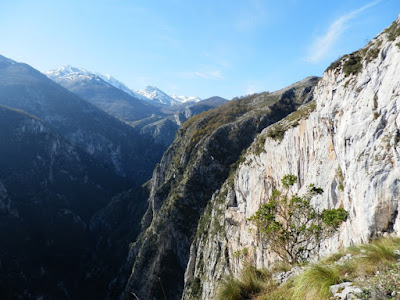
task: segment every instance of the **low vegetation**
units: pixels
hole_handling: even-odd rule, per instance
[[[341,67],[345,76],[349,76],[358,74],[361,70],[364,61],[368,63],[372,61],[377,58],[380,52],[383,41],[382,36],[374,39],[365,47],[357,51],[347,55],[345,55],[331,63],[331,65],[325,71],[333,71]],[[389,41],[395,41],[400,35],[400,22],[394,21],[391,26],[387,28],[384,32],[386,36]],[[396,46],[400,49],[400,42],[396,42]]]
[[[400,23],[396,22],[393,22],[391,26],[387,28],[384,32],[387,36],[389,41],[394,41],[399,35],[400,37]]]
[[[342,67],[343,73],[347,76],[355,75],[359,73],[362,69],[363,63],[365,61],[368,63],[372,61],[377,58],[380,52],[382,43],[382,39],[374,39],[365,47],[357,51],[347,55],[345,55],[331,63],[331,65],[325,71],[332,71]]]
[[[247,265],[241,272],[238,278],[236,279],[232,276],[228,276],[223,282],[219,291],[218,292],[218,299],[231,300],[237,300],[252,299],[258,295],[264,293],[269,293],[276,289],[276,284],[272,281],[271,273],[266,270],[259,270],[249,265]]]
[[[343,173],[341,167],[339,167],[337,171],[338,183],[338,189],[341,191],[345,190],[344,189],[344,178]]]
[[[292,289],[293,293],[292,298],[297,299],[309,299],[318,300],[329,299],[330,293],[329,286],[340,283],[341,281],[339,270],[333,265],[313,264],[305,271],[294,280],[294,284]]]
[[[188,148],[193,148],[203,137],[210,134],[223,125],[235,121],[239,117],[247,112],[249,109],[247,105],[248,99],[244,97],[244,99],[233,100],[224,105],[208,111],[199,114],[191,118],[182,125],[182,130],[184,131],[195,124],[197,125],[192,135],[190,143],[191,147]]]
[[[308,103],[302,106],[297,110],[290,114],[282,120],[270,126],[267,131],[266,136],[278,141],[282,141],[284,137],[286,131],[290,128],[295,127],[299,125],[300,120],[305,119],[315,110],[316,106],[315,100]],[[256,153],[261,153],[262,149],[259,144],[255,149]],[[263,137],[265,142],[265,138],[261,134],[259,138],[260,141]]]
[[[373,241],[369,244],[356,245],[330,256],[314,264],[303,266],[300,274],[290,277],[285,283],[280,284],[274,280],[274,276],[282,271],[278,268],[271,268],[271,270],[257,270],[248,265],[245,268],[237,279],[231,276],[221,283],[217,299],[219,300],[226,299],[241,300],[245,299],[260,300],[299,300],[303,299],[324,300],[334,299],[329,287],[344,282],[351,282],[353,286],[358,288],[358,292],[354,292],[353,296],[359,299],[400,299],[400,264],[399,260],[400,244],[400,238],[382,238]]]

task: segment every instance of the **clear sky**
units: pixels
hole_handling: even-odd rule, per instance
[[[66,64],[112,75],[134,89],[142,89],[147,85],[154,85],[168,93],[205,98],[214,95],[230,98],[256,92],[276,90],[310,75],[320,76],[329,64],[340,56],[358,49],[395,20],[400,12],[400,0],[338,0],[334,1],[318,0],[157,0],[0,0],[0,54],[20,62],[25,62],[42,71],[56,68]]]

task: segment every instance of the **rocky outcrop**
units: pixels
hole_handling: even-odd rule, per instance
[[[132,271],[128,281],[124,295],[126,299],[152,299],[180,299],[183,290],[184,274],[189,257],[190,245],[195,235],[200,216],[213,194],[236,167],[235,163],[243,150],[249,146],[256,134],[269,125],[281,119],[301,105],[310,101],[313,88],[319,79],[311,77],[283,90],[273,93],[263,93],[232,101],[215,109],[198,115],[190,119],[179,129],[174,142],[164,155],[160,163],[155,169],[150,185],[149,207],[142,222],[144,230],[136,243],[131,246],[127,265]]]
[[[339,232],[323,244],[320,254],[326,254],[355,243],[366,242],[372,237],[384,234],[400,234],[400,222],[398,214],[400,194],[400,49],[399,45],[400,23],[398,19],[393,25],[372,41],[366,47],[335,62],[324,74],[314,92],[316,108],[312,113],[307,109],[300,110],[266,129],[260,134],[244,156],[243,161],[235,173],[213,197],[200,222],[197,237],[192,244],[190,258],[186,270],[184,299],[213,299],[220,279],[230,273],[237,274],[245,261],[250,261],[257,267],[268,267],[276,258],[258,234],[255,226],[248,220],[269,197],[274,188],[280,188],[280,179],[287,174],[294,174],[299,178],[292,192],[302,194],[310,183],[322,188],[324,192],[313,204],[319,209],[344,207],[349,213],[349,220],[341,225]]]

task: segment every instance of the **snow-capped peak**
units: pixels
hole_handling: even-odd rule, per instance
[[[123,83],[112,76],[107,74],[95,73],[98,76],[106,82],[111,85],[117,88],[134,97],[144,101],[147,101],[148,99],[142,95],[132,89],[129,88]]]
[[[197,102],[201,100],[199,97],[191,96],[185,96],[169,95],[164,92],[158,88],[154,86],[147,86],[146,88],[140,91],[136,91],[136,92],[145,97],[152,102],[156,102],[157,103],[167,105],[175,105],[188,102]]]
[[[181,103],[192,102],[198,102],[202,100],[198,97],[194,96],[180,96],[172,94],[171,97],[177,101]]]
[[[82,68],[73,67],[69,65],[65,65],[55,70],[51,70],[43,72],[45,75],[52,79],[74,80],[78,78],[91,78],[97,75],[95,75],[95,74]]]
[[[68,65],[65,65],[55,70],[50,70],[43,73],[48,74],[50,74],[54,76],[66,76],[72,74],[90,75],[90,72],[82,68],[79,68]]]
[[[179,102],[161,90],[154,86],[147,86],[144,90],[138,91],[137,92],[145,97],[150,100],[154,102],[167,105],[174,105],[179,104]]]
[[[154,86],[147,86],[144,90],[138,91],[128,88],[125,84],[110,75],[89,71],[85,69],[71,66],[69,65],[65,65],[57,69],[44,72],[43,73],[51,79],[57,82],[65,81],[90,80],[103,81],[110,85],[123,91],[129,95],[146,102],[168,105],[175,105],[188,102],[197,102],[201,100],[200,98],[192,96],[183,96],[171,95],[171,96]]]

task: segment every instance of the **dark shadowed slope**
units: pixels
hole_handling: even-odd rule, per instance
[[[38,71],[25,64],[15,62],[0,55],[0,104],[23,110],[38,117],[45,124],[61,135],[73,145],[78,147],[98,161],[104,163],[111,171],[128,178],[136,184],[141,184],[150,177],[155,164],[159,161],[163,150],[153,143],[152,139],[141,135],[129,126],[106,113],[57,84]]]
[[[24,112],[0,106],[0,239],[4,242],[0,243],[0,299],[16,299],[20,297],[27,299],[36,299],[42,296],[46,299],[66,299],[70,296],[79,295],[79,284],[77,280],[81,275],[85,261],[90,252],[93,235],[89,235],[89,221],[93,214],[106,205],[114,194],[122,191],[128,187],[127,182],[93,160],[90,156],[76,148],[59,135],[55,133],[37,118]]]

